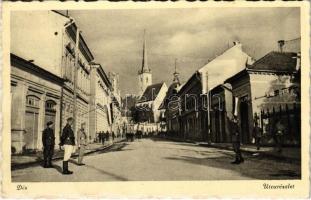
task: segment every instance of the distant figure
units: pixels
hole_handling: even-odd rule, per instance
[[[53,123],[54,122],[50,121],[45,125],[47,125],[46,129],[44,129],[42,137],[43,148],[44,162],[44,168],[49,168],[53,167],[52,164],[52,160],[54,152],[55,140],[55,136],[54,131],[52,128]]]
[[[285,128],[281,121],[281,120],[278,119],[276,122],[275,129],[275,139],[277,150],[280,154],[282,152],[283,140]]]
[[[104,144],[105,142],[105,135],[104,131],[102,131],[100,132],[101,138],[101,143]]]
[[[105,139],[108,143],[109,141],[109,131],[107,129],[105,136]]]
[[[260,144],[262,135],[262,131],[260,127],[259,128],[258,123],[256,120],[255,125],[253,131],[253,136],[255,139],[255,143],[258,151],[259,149],[260,151]]]
[[[82,123],[81,126],[80,131],[79,129],[78,134],[80,140],[79,147],[79,151],[78,164],[79,166],[86,165],[82,162],[83,160],[85,149],[87,145],[87,136],[85,132],[85,123]]]
[[[62,146],[64,147],[64,151],[63,168],[63,174],[66,175],[72,174],[73,172],[68,169],[68,160],[70,159],[71,155],[73,152],[75,144],[75,138],[74,133],[71,126],[72,126],[73,122],[74,119],[71,117],[67,119],[67,123],[63,130],[61,137],[60,146]]]
[[[113,130],[112,132],[112,139],[114,142],[115,138],[115,134]]]
[[[233,164],[239,164],[243,162],[244,162],[244,160],[241,153],[240,146],[240,132],[238,124],[238,120],[236,116],[233,116],[233,118],[231,122],[231,126],[230,128],[232,135],[232,139],[233,149],[236,155],[235,157],[235,161],[231,162]]]

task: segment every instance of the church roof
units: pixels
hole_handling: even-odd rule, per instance
[[[164,83],[165,82],[160,82],[162,83],[151,84],[153,85],[148,86],[145,90],[143,94],[139,100],[139,103],[150,101],[151,101],[155,100],[162,87]]]
[[[273,71],[286,71],[290,72],[295,71],[296,65],[297,54],[292,52],[277,52],[273,51],[258,60],[252,65],[248,65],[247,68],[250,69],[256,70]]]

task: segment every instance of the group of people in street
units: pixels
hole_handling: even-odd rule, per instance
[[[60,145],[64,150],[63,164],[63,168],[62,173],[65,175],[74,174],[69,169],[68,163],[71,156],[75,151],[76,143],[76,139],[72,127],[74,120],[72,117],[68,118],[65,126],[62,131],[62,134],[60,140]],[[54,122],[50,121],[46,123],[47,127],[44,129],[42,137],[43,147],[43,153],[44,161],[43,166],[46,168],[53,168],[52,161],[54,152],[55,140],[55,134],[52,128]],[[85,127],[86,123],[82,123],[80,128],[77,133],[78,139],[78,149],[79,153],[78,160],[78,165],[80,166],[84,165],[83,160],[84,155],[87,144],[87,135],[85,131]]]
[[[106,142],[104,141],[109,141],[110,137],[112,137],[110,138],[114,141],[117,136],[116,135],[114,132],[115,131],[110,132],[107,130],[106,132],[102,131],[98,132],[96,137],[95,141],[103,144]]]

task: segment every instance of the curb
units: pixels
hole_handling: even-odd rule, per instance
[[[32,161],[30,162],[11,165],[11,170],[23,169],[32,166],[37,165],[43,162],[41,161],[43,160],[35,160],[37,161]],[[117,143],[123,142],[126,140],[120,140],[120,141],[110,144],[106,146],[93,149],[89,151],[84,154],[85,156],[88,155],[101,151],[108,150],[112,147]],[[55,161],[63,159],[63,156],[56,156],[58,157],[53,157],[53,159],[51,160]],[[78,157],[78,153],[73,153],[75,154],[72,154],[71,158],[76,158]]]

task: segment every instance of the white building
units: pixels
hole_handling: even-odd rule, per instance
[[[11,125],[12,135],[12,148],[16,154],[26,150],[32,150],[41,149],[42,145],[41,139],[43,130],[47,121],[54,121],[54,126],[56,138],[56,145],[58,143],[61,130],[65,125],[67,117],[73,117],[73,93],[74,61],[75,55],[74,50],[76,37],[77,27],[73,19],[54,11],[13,11],[11,14],[11,57],[12,63],[11,77],[12,117]],[[89,62],[93,60],[93,56],[80,33],[78,56],[77,87],[77,127],[79,127],[81,122],[87,122],[87,131],[88,133],[90,85],[90,67]]]

